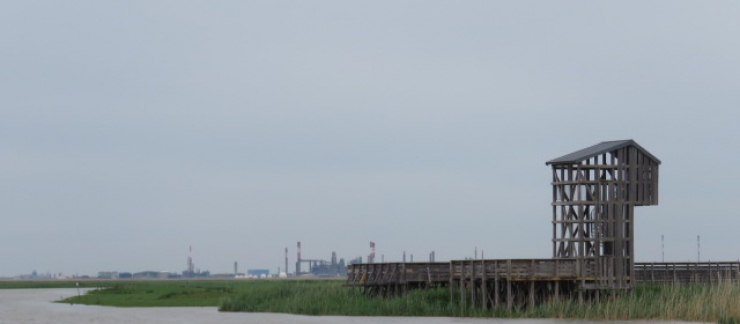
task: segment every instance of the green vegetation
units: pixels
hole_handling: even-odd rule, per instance
[[[738,323],[740,318],[740,286],[734,285],[678,287],[662,286],[643,286],[619,296],[607,298],[598,303],[579,303],[573,300],[560,300],[542,304],[536,307],[510,310],[500,307],[485,311],[479,308],[466,308],[449,304],[449,294],[446,288],[411,292],[405,296],[386,299],[365,297],[359,290],[343,287],[337,283],[329,284],[318,282],[277,283],[273,286],[255,286],[248,292],[225,298],[221,304],[220,311],[276,312],[315,315],[385,316],[446,316],[520,318],[557,318],[605,320],[669,320]]]
[[[249,287],[247,291],[225,298],[222,302],[219,310],[226,311],[269,312],[302,314],[309,315],[385,316],[453,316],[457,308],[449,305],[449,295],[447,289],[437,289],[421,291],[413,291],[405,296],[387,299],[366,297],[360,290],[341,286],[343,282],[333,281],[277,281],[275,282],[257,282]]]
[[[0,280],[0,289],[17,289],[40,288],[76,288],[75,281],[67,280]],[[103,281],[88,281],[80,282],[80,287],[97,287],[104,286]]]
[[[682,287],[664,286],[641,286],[632,291],[613,298],[608,298],[599,303],[587,303],[582,305],[572,301],[558,301],[545,304],[526,311],[522,315],[529,317],[571,318],[606,320],[633,320],[637,319],[656,320],[668,320],[731,323],[737,323],[740,318],[740,286],[734,285],[704,286],[699,285]]]
[[[126,307],[173,307],[186,306],[193,307],[208,306],[217,307],[222,299],[234,293],[233,286],[241,283],[236,281],[218,280],[197,280],[191,281],[169,280],[148,280],[146,281],[112,281],[100,286],[105,288],[92,290],[83,296],[69,298],[59,302],[68,303]]]
[[[102,289],[94,289],[84,296],[70,298],[59,302],[117,306],[218,306],[220,311],[271,312],[316,315],[378,316],[445,316],[522,318],[557,318],[607,320],[669,320],[711,322],[718,322],[722,324],[740,324],[740,285],[729,285],[673,287],[669,286],[643,286],[615,297],[603,297],[600,303],[580,303],[570,300],[553,301],[534,307],[511,310],[497,308],[485,311],[449,304],[449,294],[445,288],[413,291],[404,296],[384,299],[367,297],[358,288],[342,287],[343,281],[333,280],[150,280],[146,281],[80,281],[80,288],[109,287]],[[54,281],[0,281],[0,288],[51,288],[58,287],[75,288],[75,282]]]
[[[149,307],[204,306],[217,307],[223,298],[234,293],[236,286],[245,286],[245,281],[223,280],[81,280],[77,281],[69,280],[9,280],[0,282],[0,289],[35,288],[76,288],[78,281],[80,289],[92,289],[86,294],[69,298],[57,302],[66,303],[127,307]]]

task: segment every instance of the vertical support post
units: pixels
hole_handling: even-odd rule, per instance
[[[696,263],[695,262],[694,267],[693,275],[695,283],[699,283],[701,280],[701,278],[698,269],[698,264]]]
[[[449,273],[448,286],[450,301],[450,305],[453,305],[454,291],[454,279],[453,281],[454,275],[455,275],[453,271],[454,269],[453,265],[454,263],[455,262],[451,261],[449,263]]]
[[[498,260],[494,261],[494,306],[497,307],[500,305],[500,288],[499,283],[500,279],[498,271]]]
[[[407,270],[406,272],[406,265],[405,261],[402,265],[402,276],[403,280],[402,285],[402,294],[404,294],[405,295],[408,291]]]
[[[470,259],[470,280],[471,296],[470,295],[471,302],[471,307],[474,308],[476,307],[476,284],[475,273],[476,275],[475,267],[475,263],[474,259]]]
[[[513,307],[513,302],[511,282],[512,267],[511,263],[511,259],[507,259],[507,270],[508,274],[506,279],[507,287],[507,309],[511,310]]]
[[[463,309],[466,308],[466,294],[467,294],[465,281],[466,281],[465,261],[461,261],[460,264],[461,271],[460,290],[461,306]]]
[[[531,279],[530,278],[529,300],[529,305],[530,307],[534,307],[535,305],[535,281]]]
[[[720,285],[721,285],[723,280],[722,279],[722,271],[718,265],[717,274],[717,284]]]
[[[399,270],[399,266],[397,263],[393,263],[392,273],[392,277],[393,277],[397,278],[393,281],[395,281],[394,291],[395,295],[400,295],[403,293],[402,289],[402,285],[404,283],[400,281],[403,279],[401,279],[404,275],[402,272],[403,269]]]
[[[559,300],[559,295],[560,291],[559,290],[560,286],[559,267],[559,260],[555,258],[555,276],[556,280],[554,286],[554,296],[555,300]]]
[[[595,297],[596,303],[599,303],[600,301],[600,291],[602,290],[598,289],[596,290],[595,291]]]
[[[628,242],[629,250],[629,267],[627,275],[629,279],[629,288],[635,287],[636,283],[634,265],[635,261],[634,246],[635,236],[634,238],[635,215],[634,211],[635,205],[630,203],[629,208],[629,218],[628,222],[629,228],[629,244]]]
[[[529,306],[531,307],[535,306],[535,273],[536,275],[535,266],[535,261],[533,258],[530,263],[530,281],[529,302]]]
[[[487,271],[485,263],[485,259],[481,259],[481,298],[483,311],[488,309],[488,301],[489,301],[487,285]]]
[[[557,170],[553,164],[552,169],[552,179],[553,183],[552,190],[552,235],[552,256],[553,258],[557,257],[557,246],[558,244],[556,240],[557,236],[558,221],[557,216],[557,207],[554,202],[557,202],[557,194],[559,186],[556,182],[558,178],[557,174]]]
[[[458,283],[459,289],[460,301],[460,305],[461,309],[464,309],[466,307],[465,302],[465,297],[466,293],[464,287],[465,283],[461,276],[461,281],[460,279]]]

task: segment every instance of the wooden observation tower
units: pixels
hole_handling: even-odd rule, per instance
[[[587,277],[581,278],[581,289],[623,289],[632,287],[635,278],[634,253],[634,206],[658,205],[658,180],[660,160],[632,140],[603,142],[546,162],[552,167],[553,259],[577,259],[583,273],[592,273]]]
[[[740,262],[651,262],[635,264],[634,245],[634,206],[658,205],[658,181],[660,160],[632,140],[603,142],[546,162],[552,169],[552,231],[553,257],[549,259],[477,259],[451,260],[447,262],[410,262],[349,264],[346,285],[361,288],[370,295],[398,295],[412,289],[446,286],[449,290],[450,302],[484,308],[504,306],[508,308],[533,305],[560,297],[599,300],[600,293],[632,288],[636,283],[661,284],[715,284],[723,282],[740,282]]]

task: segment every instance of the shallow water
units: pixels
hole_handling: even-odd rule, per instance
[[[214,307],[173,307],[151,308],[122,308],[98,306],[75,305],[55,303],[52,301],[76,295],[77,289],[0,289],[0,324],[83,323],[110,324],[131,324],[200,323],[234,323],[267,324],[290,323],[367,324],[394,324],[398,323],[409,324],[421,323],[442,324],[453,323],[476,324],[589,324],[594,322],[540,319],[479,319],[400,317],[371,317],[309,316],[263,313],[221,313]],[[657,324],[661,322],[649,322],[634,321],[630,322],[607,322],[611,324]],[[677,322],[663,322],[675,324]]]

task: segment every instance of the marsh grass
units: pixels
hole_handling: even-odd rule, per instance
[[[359,289],[343,287],[340,282],[300,281],[275,282],[263,285],[257,283],[251,286],[249,291],[230,297],[225,298],[218,310],[226,311],[273,312],[312,315],[380,316],[452,316],[456,309],[450,306],[447,289],[438,289],[422,291],[413,291],[404,296],[386,299],[382,298],[370,298],[363,294]]]
[[[223,298],[234,293],[233,281],[212,281],[208,280],[184,281],[175,280],[165,281],[145,280],[147,281],[114,281],[98,283],[105,288],[96,288],[81,296],[68,298],[58,302],[67,303],[124,307],[171,307],[188,306],[192,307],[207,306],[218,306]]]
[[[580,303],[572,299],[555,300],[535,306],[510,310],[502,307],[485,310],[449,304],[449,295],[447,289],[438,289],[413,291],[404,296],[389,298],[371,298],[363,295],[359,289],[342,287],[337,283],[333,284],[305,282],[286,282],[277,287],[255,285],[248,291],[224,299],[219,309],[225,311],[273,312],[315,315],[378,316],[443,316],[525,318],[545,318],[611,320],[666,320],[712,322],[731,324],[740,323],[740,286],[733,285],[672,287],[668,286],[641,286],[632,291],[613,296],[608,294],[598,302],[588,302]]]
[[[678,287],[670,286],[639,286],[635,290],[615,296],[607,296],[597,303],[593,302],[579,303],[572,299],[552,301],[538,306],[520,310],[508,311],[501,313],[504,317],[557,318],[603,320],[652,320],[735,323],[740,319],[740,285],[724,285],[706,286],[702,285]]]

